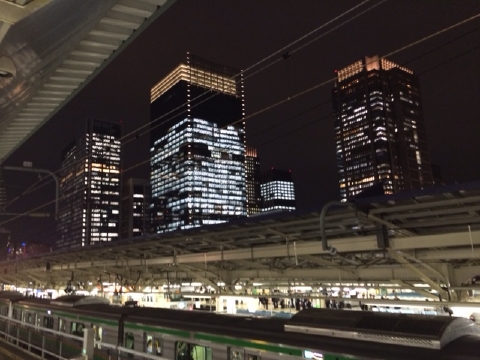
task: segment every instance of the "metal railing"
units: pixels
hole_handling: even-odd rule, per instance
[[[41,327],[16,320],[4,316],[0,316],[0,340],[5,341],[30,353],[43,359],[58,360],[130,360],[134,359],[141,360],[168,360],[167,358],[130,349],[125,348],[120,346],[99,341],[91,341],[93,349],[87,349],[89,341],[87,339],[88,336],[81,337]],[[84,329],[90,331],[93,329]]]

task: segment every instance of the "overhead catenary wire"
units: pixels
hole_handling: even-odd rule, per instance
[[[264,70],[279,60],[280,59],[274,58],[279,54],[285,51],[285,50],[321,30],[325,27],[342,18],[372,0],[366,0],[362,2],[330,20],[294,41],[285,46],[250,66],[233,77],[234,78],[243,75],[245,80]],[[155,128],[164,124],[173,119],[173,117],[166,119],[153,127],[151,125],[156,122],[165,118],[169,115],[183,108],[187,103],[184,103],[173,109],[167,113],[157,118],[129,133],[121,138],[124,139],[135,134],[135,137],[126,140],[122,145],[125,145],[139,136],[141,136]],[[206,90],[206,92],[192,99],[192,101],[198,100],[208,94],[210,94],[209,97],[193,105],[192,108],[199,105],[213,97],[219,95],[216,93],[212,93]],[[274,57],[271,63],[252,73],[252,74],[244,75],[259,65]],[[355,19],[373,9],[388,0],[383,0],[378,3],[363,11],[358,15],[354,16]],[[326,32],[326,34],[330,33],[351,21],[351,19],[347,19],[333,29]],[[137,132],[147,127],[151,127],[144,132],[139,133]],[[296,52],[302,48],[303,46],[293,50],[292,53]],[[320,39],[324,34],[316,38],[316,40]],[[185,110],[181,112],[182,114]]]
[[[262,71],[276,62],[275,56],[287,49],[297,44],[331,24],[358,9],[365,4],[366,4],[372,0],[365,0],[350,8],[339,15],[324,23],[313,30],[302,36],[278,50],[263,58],[250,66],[235,76],[237,77],[249,71],[271,59],[274,61],[246,77],[251,77]],[[185,103],[154,120],[121,137],[120,141],[122,146],[139,137],[152,130],[151,124],[159,120],[164,118],[178,110],[182,110]],[[308,45],[315,41],[337,29],[373,9],[388,0],[383,0],[350,18],[314,39],[309,41]],[[191,106],[197,106],[218,94],[210,94],[209,97]],[[149,159],[129,168],[129,170],[149,162]],[[197,100],[210,93],[207,91],[192,100]],[[294,53],[305,47],[307,45],[303,45],[291,51]],[[170,117],[157,126],[161,126],[175,117]],[[137,132],[146,127],[150,127],[146,132],[142,133]],[[8,206],[20,198],[18,196],[5,206]],[[39,181],[30,187],[34,190],[41,187],[34,188]],[[84,158],[79,158],[76,162],[84,161]],[[55,173],[59,173],[62,169],[58,169]],[[47,185],[50,181],[44,184],[40,187]],[[136,136],[129,139],[127,138],[134,135]]]
[[[385,58],[398,53],[435,37],[448,31],[456,28],[480,17],[480,13],[475,15],[450,26],[444,28],[422,38],[416,41],[414,41],[398,49],[392,51],[378,58]],[[229,124],[233,125],[239,122],[248,120],[264,112],[274,108],[293,99],[309,93],[314,90],[330,83],[334,82],[337,78],[331,78],[315,85],[305,90],[299,92],[293,95],[288,98],[269,105],[261,109],[250,115]],[[25,216],[36,210],[40,209],[53,203],[55,201],[51,201],[43,205],[41,205],[30,211],[22,213]],[[150,161],[150,158],[144,161],[136,164],[128,169],[129,170],[144,164]],[[17,219],[22,216],[22,214],[18,216],[1,223],[0,224],[1,225]],[[77,160],[82,162],[82,159]],[[133,132],[128,135],[134,134]],[[60,168],[57,172],[61,170]]]
[[[263,146],[270,143],[274,142],[301,130],[311,125],[316,124],[319,120],[323,120],[332,117],[335,113],[331,112],[319,118],[316,118],[309,122],[276,137],[263,142],[257,146]],[[418,76],[423,75],[445,64],[458,58],[474,51],[480,48],[480,45],[479,45],[461,53],[447,59],[441,62],[416,73]],[[330,103],[330,100],[326,100],[312,107],[305,111],[303,111],[288,118],[284,121],[267,129],[269,130],[274,128],[279,125],[292,120],[327,103]],[[261,133],[268,131],[266,130],[262,130]],[[252,135],[250,137],[256,136],[257,134]]]

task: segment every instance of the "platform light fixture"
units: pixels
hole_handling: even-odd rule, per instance
[[[0,59],[0,78],[10,78],[16,75],[16,68],[11,58],[6,56],[1,56]]]

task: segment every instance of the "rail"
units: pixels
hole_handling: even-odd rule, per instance
[[[25,351],[40,359],[48,358],[54,360],[129,360],[133,359],[144,360],[168,360],[167,358],[130,349],[125,348],[120,346],[99,341],[91,341],[93,349],[87,349],[89,342],[87,336],[81,337],[41,327],[37,325],[29,324],[0,315],[0,340],[4,341]]]

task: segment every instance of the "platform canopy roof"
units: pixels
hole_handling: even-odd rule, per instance
[[[0,0],[0,165],[41,126],[53,116],[151,23],[159,17],[175,0]]]
[[[329,245],[337,250],[335,254],[323,249],[320,219],[322,208],[306,212],[272,213],[227,223],[134,238],[80,248],[60,250],[8,261],[0,262],[0,281],[9,284],[41,283],[46,286],[70,281],[82,283],[114,280],[125,285],[161,285],[167,282],[201,282],[217,287],[218,282],[247,282],[266,281],[276,284],[295,282],[323,283],[341,280],[345,282],[391,282],[412,288],[414,283],[425,283],[439,292],[445,291],[442,287],[463,283],[473,276],[480,274],[480,260],[476,254],[480,253],[480,181],[433,188],[393,195],[364,198],[342,206],[331,206],[325,216],[325,232]]]

